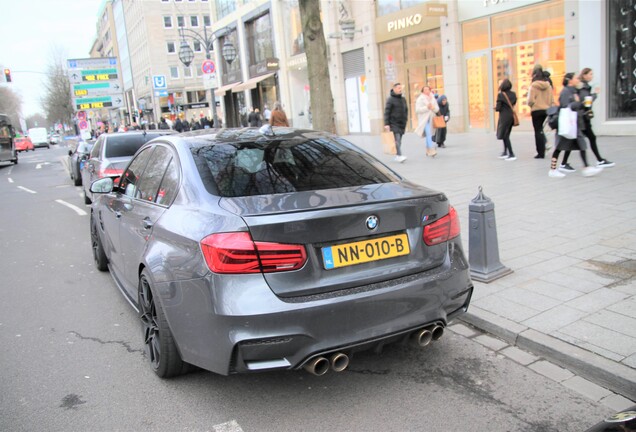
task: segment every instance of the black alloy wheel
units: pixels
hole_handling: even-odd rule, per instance
[[[188,372],[190,365],[182,361],[171,333],[164,313],[159,302],[155,300],[154,290],[151,286],[150,279],[147,271],[143,270],[140,276],[138,291],[138,302],[145,353],[150,361],[153,370],[160,378],[170,378]]]
[[[103,271],[108,271],[108,261],[100,239],[99,235],[97,231],[97,223],[91,214],[91,242],[94,260],[96,266],[98,270]]]

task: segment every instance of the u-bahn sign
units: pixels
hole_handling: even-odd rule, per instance
[[[124,106],[124,102],[123,91],[118,72],[117,57],[101,58],[73,59],[67,60],[68,74],[71,85],[71,93],[73,100],[73,106],[76,111],[81,110],[108,108],[118,108]]]

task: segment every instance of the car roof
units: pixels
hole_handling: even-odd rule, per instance
[[[179,134],[170,139],[181,138],[194,147],[213,144],[228,144],[259,141],[305,139],[323,137],[336,137],[335,135],[325,132],[306,129],[300,129],[288,127],[276,127],[272,128],[272,134],[266,134],[261,132],[261,128],[255,127],[250,128],[207,129],[206,128]]]

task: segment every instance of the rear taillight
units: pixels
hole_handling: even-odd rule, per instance
[[[254,242],[248,232],[236,232],[234,233],[225,233],[213,234],[201,240],[201,246],[204,257],[210,270],[216,273],[262,273],[289,271],[299,269],[306,263],[306,253],[303,245],[262,242]]]
[[[119,169],[106,167],[99,170],[98,175],[99,178],[121,176],[122,172],[123,174],[123,169]]]
[[[460,225],[456,210],[451,206],[447,215],[432,223],[424,227],[423,238],[425,244],[430,246],[442,243],[456,237],[460,234]]]

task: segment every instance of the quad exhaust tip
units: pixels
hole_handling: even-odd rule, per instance
[[[320,356],[312,359],[304,366],[304,369],[310,373],[317,376],[321,376],[328,372],[330,365],[330,361],[324,357]]]
[[[428,345],[433,341],[437,341],[443,336],[444,330],[443,326],[437,325],[433,325],[418,330],[412,333],[411,340],[415,346],[424,347]]]
[[[341,352],[332,354],[329,358],[321,356],[316,357],[311,359],[304,367],[305,370],[310,373],[317,376],[321,376],[327,373],[330,368],[336,372],[342,372],[348,367],[350,359],[348,355]]]
[[[327,373],[331,369],[336,372],[342,372],[347,368],[350,362],[350,358],[347,354],[340,352],[332,354],[329,358],[322,356],[318,356],[311,359],[304,365],[304,369],[308,372],[317,376],[321,376]],[[433,341],[439,340],[444,335],[444,327],[436,324],[414,331],[411,335],[411,341],[415,346],[424,347],[428,345]]]
[[[349,363],[349,358],[346,354],[342,353],[336,353],[331,356],[330,361],[331,369],[336,372],[342,372],[348,367]]]

